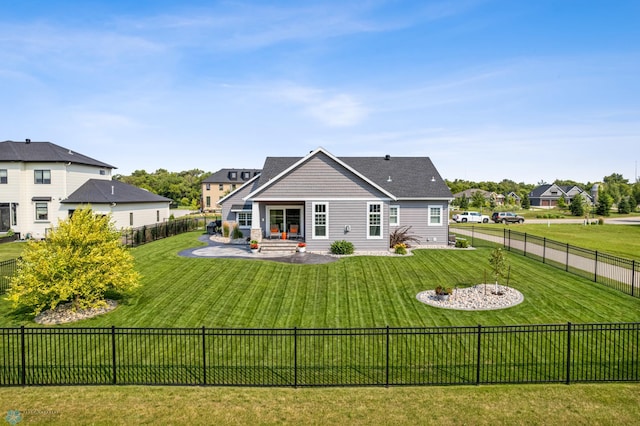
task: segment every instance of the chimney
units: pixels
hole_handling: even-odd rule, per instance
[[[111,195],[114,195],[114,187],[112,184],[111,189]]]
[[[25,139],[25,143],[27,144],[31,143],[31,139],[27,139],[29,138]]]
[[[388,154],[384,157],[386,161],[387,159],[387,161],[391,159],[391,156]]]

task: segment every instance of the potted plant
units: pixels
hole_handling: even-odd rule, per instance
[[[438,285],[435,289],[435,293],[436,297],[438,300],[447,301],[452,293],[452,288],[449,288]]]
[[[306,252],[306,243],[302,242],[299,242],[297,245],[297,251],[303,253],[301,252]]]
[[[259,245],[257,240],[251,240],[250,243],[250,249],[252,253],[257,253],[259,250]]]

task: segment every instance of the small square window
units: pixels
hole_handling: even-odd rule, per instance
[[[7,169],[0,169],[0,184],[7,184],[8,182],[8,173]]]

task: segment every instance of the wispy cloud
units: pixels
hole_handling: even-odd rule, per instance
[[[280,88],[272,93],[275,98],[284,100],[301,106],[305,114],[312,117],[325,125],[332,127],[345,127],[357,125],[366,119],[368,112],[365,106],[352,95],[345,93],[336,93],[329,91],[320,89],[301,86],[294,86],[290,85],[285,87]]]

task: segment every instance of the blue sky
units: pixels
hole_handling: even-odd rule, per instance
[[[212,172],[224,167],[260,168],[266,156],[302,156],[321,145],[336,156],[430,156],[444,178],[535,183],[563,178],[590,183],[616,172],[633,182],[640,148],[640,1],[539,0],[383,1],[171,1],[159,0],[115,1],[23,1],[4,2],[0,12],[0,140],[50,141],[114,165],[117,173],[128,174],[137,169],[179,171],[196,168]]]

